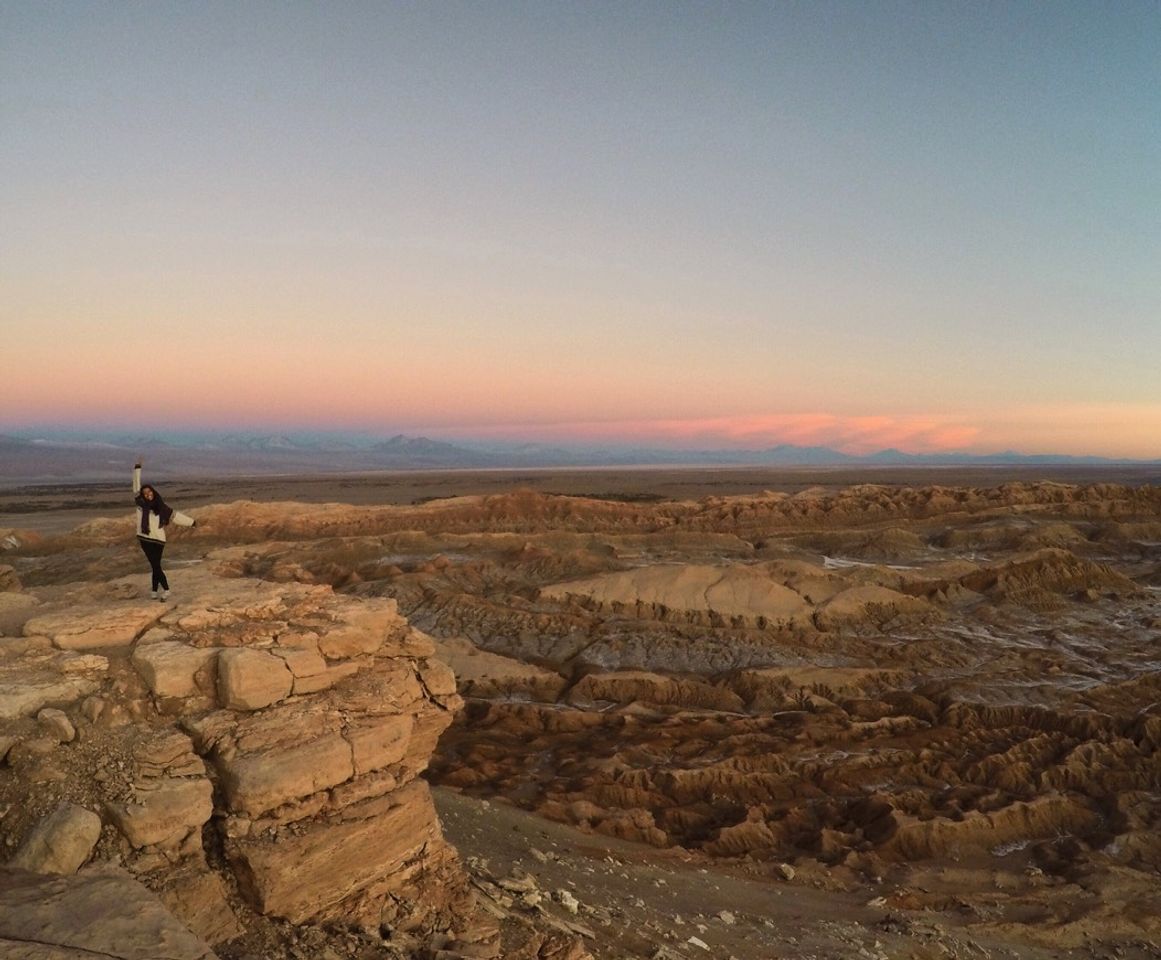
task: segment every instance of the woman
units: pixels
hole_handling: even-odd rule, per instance
[[[194,519],[167,506],[153,486],[140,484],[142,463],[134,464],[133,485],[137,510],[137,533],[138,541],[151,566],[152,572],[152,588],[151,597],[163,602],[167,600],[169,591],[168,581],[161,567],[161,560],[166,540],[165,527],[171,522],[181,526],[195,527]]]

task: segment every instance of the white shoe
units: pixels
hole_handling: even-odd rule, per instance
[[[150,595],[151,599],[155,599],[155,600],[159,598],[159,592],[156,590],[152,590]]]
[[[166,602],[169,596],[169,592],[167,588],[166,590],[161,591],[159,598],[160,602]]]

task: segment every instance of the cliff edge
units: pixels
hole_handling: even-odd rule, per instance
[[[68,585],[32,593],[9,589],[0,610],[0,852],[9,888],[23,874],[71,876],[88,863],[118,867],[153,891],[174,915],[211,947],[255,936],[266,943],[300,924],[339,928],[397,947],[494,956],[498,951],[498,925],[478,912],[466,873],[442,834],[427,784],[418,777],[460,704],[452,671],[433,656],[433,642],[398,614],[394,600],[358,600],[335,595],[329,587],[225,578],[199,566],[177,572],[175,599],[165,603],[143,599],[131,580]]]

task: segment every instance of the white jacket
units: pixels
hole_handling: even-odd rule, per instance
[[[153,511],[149,511],[149,534],[141,533],[142,509],[139,505],[136,509],[135,524],[135,529],[139,538],[163,542],[167,540],[165,528],[160,525],[159,515]],[[193,518],[174,509],[169,522],[182,526],[193,526],[195,522]],[[141,468],[135,466],[133,476],[133,490],[135,499],[140,492],[142,486],[141,481]]]

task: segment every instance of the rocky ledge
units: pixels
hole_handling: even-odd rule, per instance
[[[442,834],[427,785],[419,776],[461,702],[451,669],[434,658],[431,638],[411,627],[392,601],[337,597],[329,587],[223,578],[199,566],[174,574],[175,599],[167,603],[143,599],[131,580],[21,594],[23,602],[5,606],[0,644],[0,872],[7,890],[29,890],[31,875],[72,875],[89,863],[77,884],[57,882],[55,897],[112,883],[105,874],[83,883],[90,870],[116,867],[148,888],[207,945],[223,945],[282,924],[328,925],[404,949],[492,957],[500,951],[496,921],[478,912],[466,873]],[[74,939],[57,946],[101,950]]]

